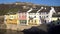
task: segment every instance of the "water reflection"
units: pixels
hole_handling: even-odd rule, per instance
[[[10,30],[0,29],[0,34],[23,34],[23,32],[21,32]]]

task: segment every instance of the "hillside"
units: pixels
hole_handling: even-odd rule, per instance
[[[17,13],[19,11],[25,12],[29,10],[31,8],[36,9],[38,10],[32,10],[35,11],[39,10],[42,6],[45,8],[46,8],[48,9],[42,11],[47,11],[48,12],[49,11],[51,6],[40,5],[30,3],[20,2],[15,2],[17,3],[12,3],[8,4],[10,3],[4,4],[0,4],[0,15],[4,15],[11,12],[12,13]],[[52,6],[55,8],[56,12],[60,12],[60,6]]]

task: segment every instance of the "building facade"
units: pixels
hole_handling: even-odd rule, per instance
[[[57,20],[58,19],[51,16],[53,15],[54,11],[55,11],[54,8],[52,8],[48,11],[48,13],[46,12],[47,9],[46,8],[43,8],[43,7],[39,10],[36,11],[33,9],[31,8],[30,10],[27,11],[27,12],[20,12],[16,14],[5,15],[5,23],[7,23],[7,24],[19,24],[19,25],[39,25],[39,24],[48,23],[49,21]],[[41,11],[42,10],[44,9],[44,11]],[[40,12],[39,12],[40,11]]]
[[[27,23],[27,13],[25,12],[20,12],[18,16],[19,16],[19,21],[20,25],[26,25]]]
[[[39,20],[37,16],[36,17],[36,13],[29,13],[28,20],[28,24],[33,25],[37,25],[39,22]]]
[[[3,21],[7,24],[18,24],[18,14],[11,14],[9,15],[5,15],[5,19],[4,20],[6,21]]]

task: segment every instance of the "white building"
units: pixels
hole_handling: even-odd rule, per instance
[[[52,21],[52,16],[54,12],[55,14],[55,11],[53,7],[49,7],[52,8],[48,10],[48,8],[41,7],[39,10],[35,10],[35,12],[33,8],[32,11],[28,12],[28,21],[29,19],[30,18],[32,18],[31,22],[32,20],[31,24],[32,22],[36,23],[33,21],[38,20],[37,23],[37,24],[41,24],[46,22],[47,23]],[[30,22],[28,22],[28,23],[29,23]]]

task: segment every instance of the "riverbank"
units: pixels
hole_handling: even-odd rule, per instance
[[[35,34],[38,33],[38,34],[43,33],[45,32],[45,33],[48,33],[43,30],[46,29],[46,25],[36,26],[36,25],[29,25],[28,27],[27,25],[20,25],[20,28],[22,29],[23,28],[24,30],[21,31],[21,30],[12,30],[12,29],[0,29],[0,34],[33,34],[33,33]],[[24,28],[26,28],[25,30]],[[39,33],[39,32],[41,32]],[[43,27],[44,26],[44,27]],[[43,29],[42,29],[43,28]]]
[[[28,29],[34,26],[40,26],[38,25],[21,25],[9,24],[5,25],[7,24],[0,24],[0,29],[6,29],[10,30],[8,29],[12,30],[23,31],[24,29]]]

